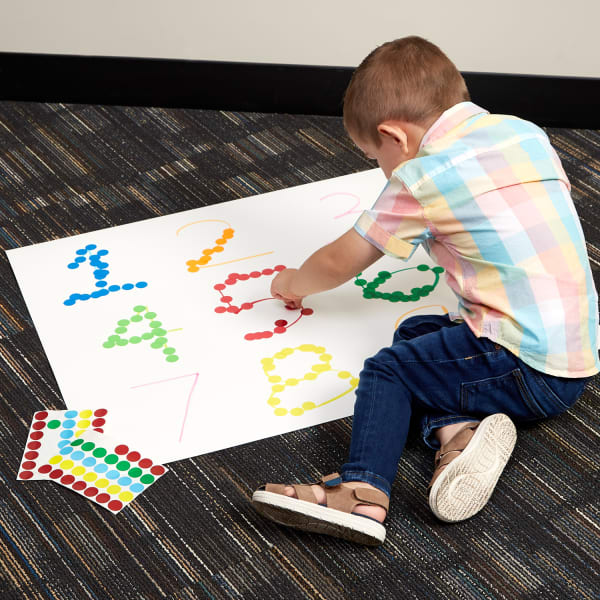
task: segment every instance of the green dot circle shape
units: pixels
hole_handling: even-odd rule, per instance
[[[118,462],[119,458],[117,455],[113,454],[109,454],[104,459],[107,464],[114,464]]]
[[[52,420],[48,422],[47,427],[50,429],[57,429],[61,424],[62,423],[58,420]]]
[[[93,452],[93,456],[97,458],[101,458],[105,456],[107,454],[107,450],[103,448],[99,447],[97,447]]]
[[[154,312],[148,312],[145,316],[146,319],[152,319],[156,318],[157,314]]]
[[[146,307],[142,305],[138,305],[133,308],[134,312],[138,313],[142,312],[146,310]]]
[[[95,448],[95,444],[91,442],[85,442],[81,447],[82,450],[87,452],[92,450]]]
[[[149,474],[144,474],[140,479],[141,482],[145,484],[149,484],[154,482],[155,480],[154,476]]]
[[[120,461],[116,466],[116,468],[120,471],[125,471],[129,469],[131,465],[130,464],[128,461]]]
[[[175,355],[171,355],[166,358],[167,363],[168,362],[175,362],[179,360],[179,357]]]
[[[139,477],[142,473],[142,469],[138,467],[133,467],[135,468],[130,469],[128,473],[129,476],[133,478],[135,478]]]

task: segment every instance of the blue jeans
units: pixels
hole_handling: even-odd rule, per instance
[[[477,338],[465,322],[452,322],[446,314],[409,317],[396,330],[392,344],[365,361],[356,393],[352,436],[348,462],[341,469],[343,481],[366,481],[389,495],[406,440],[412,414],[420,415],[423,438],[426,445],[433,449],[439,448],[434,429],[451,424],[466,421],[478,421],[491,414],[504,413],[516,422],[530,422],[557,415],[568,409],[581,394],[589,378],[565,378],[548,375],[529,367],[508,350],[484,337]]]

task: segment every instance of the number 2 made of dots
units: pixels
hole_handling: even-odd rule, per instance
[[[126,291],[136,288],[145,288],[148,284],[144,281],[139,281],[135,284],[131,283],[125,283],[120,285],[108,283],[107,278],[109,274],[109,264],[105,258],[109,251],[105,249],[97,249],[96,244],[89,244],[82,248],[75,251],[76,255],[73,261],[67,265],[68,269],[75,270],[87,262],[88,266],[93,269],[92,274],[96,281],[95,284],[96,289],[88,293],[73,293],[62,303],[67,306],[73,306],[78,301],[86,301],[92,299],[97,299],[122,290]]]
[[[114,330],[114,334],[110,335],[106,341],[102,344],[104,348],[111,349],[117,346],[137,345],[143,342],[149,342],[152,349],[162,350],[165,360],[170,363],[176,362],[180,359],[175,353],[175,348],[168,346],[168,340],[166,334],[170,332],[163,328],[161,321],[156,320],[157,314],[148,310],[147,306],[139,305],[133,308],[134,313],[131,317],[117,321],[117,326]],[[139,335],[131,335],[123,338],[123,334],[127,334],[131,328],[136,327],[147,325],[147,330]]]

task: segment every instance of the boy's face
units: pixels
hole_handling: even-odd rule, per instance
[[[351,133],[349,135],[357,147],[364,153],[367,158],[376,160],[379,166],[383,171],[387,179],[389,179],[394,169],[404,162],[416,156],[416,150],[411,150],[411,144],[408,136],[405,130],[399,127],[383,124],[378,127],[381,143],[378,147],[373,141],[364,141],[359,139]]]

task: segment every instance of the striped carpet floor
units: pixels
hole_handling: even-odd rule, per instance
[[[116,516],[62,487],[44,482],[15,480],[33,411],[65,407],[4,253],[0,255],[0,599],[185,599],[206,598],[549,599],[600,598],[598,473],[600,390],[598,377],[571,411],[543,424],[520,430],[517,449],[487,508],[475,518],[454,526],[438,522],[427,508],[426,489],[434,457],[413,436],[404,453],[394,487],[386,544],[377,548],[363,548],[341,541],[283,529],[258,517],[248,501],[253,489],[265,481],[309,480],[338,468],[345,458],[352,422],[347,419],[172,464],[168,476]],[[0,245],[8,249],[359,171],[373,166],[347,141],[339,118],[202,111],[0,102]],[[585,231],[596,283],[600,289],[600,131],[550,130],[550,134],[573,183],[573,194]]]

